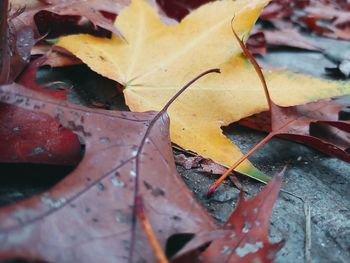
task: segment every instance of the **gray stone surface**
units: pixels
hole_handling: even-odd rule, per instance
[[[350,262],[350,165],[341,161],[326,156],[302,145],[276,138],[272,140],[251,157],[251,161],[262,170],[271,175],[281,170],[285,165],[289,163],[283,186],[283,190],[290,192],[304,199],[311,207],[311,214],[312,246],[311,253],[313,262]],[[304,206],[302,201],[286,193],[281,193],[275,206],[271,221],[271,241],[278,241],[285,236],[287,243],[278,255],[276,262],[304,262],[305,221]],[[214,181],[214,177],[179,168],[190,188],[194,188],[198,197],[216,219],[222,222],[229,216],[237,200],[238,193],[229,182],[225,183],[212,198],[206,200],[205,195],[208,185]],[[225,133],[230,137],[245,151],[249,149],[262,138],[263,134],[239,127],[231,128]],[[239,177],[248,191],[248,198],[255,194],[261,189],[262,185],[244,177]]]

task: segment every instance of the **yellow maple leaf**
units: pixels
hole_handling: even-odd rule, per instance
[[[231,28],[231,20],[234,16],[233,28],[240,36],[247,35],[258,17],[260,12],[270,0],[225,0],[209,3],[199,8],[186,17],[178,25],[164,25],[156,12],[143,0],[135,0],[120,13],[115,23],[127,41],[115,36],[108,40],[87,35],[72,35],[60,39],[58,45],[69,50],[95,71],[124,85],[124,91],[126,102],[132,111],[160,110],[173,95],[186,83],[200,73],[214,67],[220,67],[223,73],[219,75],[209,75],[192,85],[168,110],[171,120],[171,138],[174,143],[229,167],[241,154],[240,150],[227,138],[222,133],[221,127],[258,112],[267,110],[267,105],[263,90],[254,70],[246,60],[240,56],[241,50],[238,43],[234,40]],[[286,106],[295,105],[327,97],[350,93],[350,83],[321,80],[288,72],[272,73],[266,71],[266,77],[273,100],[278,104]],[[265,180],[247,160],[239,166],[238,170],[260,180]]]

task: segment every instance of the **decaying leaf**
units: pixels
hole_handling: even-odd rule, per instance
[[[338,101],[338,103],[329,99],[307,104],[290,107],[283,107],[279,106],[272,100],[269,87],[267,85],[264,75],[255,59],[242,41],[238,38],[237,34],[234,35],[240,44],[246,57],[251,61],[261,81],[267,99],[269,104],[269,113],[260,115],[256,118],[252,117],[246,120],[240,122],[252,128],[257,127],[270,133],[256,146],[261,145],[274,136],[281,135],[282,137],[297,141],[313,147],[323,152],[341,159],[350,163],[350,153],[349,155],[350,143],[349,134],[350,130],[349,113],[347,105]]]
[[[324,2],[325,3],[318,3],[317,1],[313,1],[312,5],[308,6],[304,9],[305,14],[297,18],[302,24],[315,32],[329,37],[342,39],[345,40],[350,40],[350,19],[348,11],[344,10],[338,8],[337,4]]]
[[[293,28],[286,28],[282,30],[264,30],[256,33],[249,38],[247,45],[248,47],[248,42],[252,45],[253,44],[259,41],[259,38],[264,37],[264,41],[260,40],[260,44],[264,47],[268,46],[269,48],[278,47],[290,47],[308,50],[315,51],[322,51],[322,48],[317,46],[317,45],[299,33],[297,29]],[[257,38],[258,39],[254,39],[254,37]],[[256,51],[252,53],[257,53]]]
[[[48,65],[51,67],[63,67],[67,66],[78,65],[82,63],[79,59],[70,53],[66,50],[58,47],[57,46],[53,46],[46,44],[40,44],[42,45],[37,45],[33,47],[31,52],[32,56],[38,55],[45,56],[45,58],[42,64],[43,65]]]
[[[6,105],[0,102],[0,121],[2,124],[0,127],[0,143],[2,146],[0,150],[0,160],[3,162],[24,162],[58,164],[70,165],[79,163],[81,147],[76,136],[70,131],[64,128],[55,120],[41,113],[29,112],[11,105]],[[0,84],[11,83],[16,77],[18,82],[29,88],[60,98],[65,98],[65,92],[59,91],[50,91],[36,85],[35,79],[35,75],[41,62],[40,60],[33,61],[29,67],[18,77],[17,77],[29,61],[31,49],[34,43],[34,36],[32,28],[22,23],[19,17],[24,10],[12,9],[10,16],[8,16],[9,7],[6,1],[2,1],[0,5],[0,10],[2,10],[1,23],[1,36],[5,38],[1,42],[0,47],[1,67]]]
[[[21,72],[30,60],[30,51],[35,42],[32,28],[22,23],[18,17],[22,14],[23,10],[19,9],[11,9],[10,11],[8,0],[4,1],[1,1],[0,8],[0,72],[0,84],[4,84],[11,83]]]
[[[10,52],[11,52],[8,37],[9,39],[9,31],[8,12],[9,6],[8,1],[1,1],[0,4],[0,12],[1,16],[0,21],[0,58],[1,56],[0,65],[0,84],[4,84],[9,82],[10,70]]]
[[[350,5],[348,1],[339,1],[317,0],[300,1],[278,0],[273,0],[263,13],[261,17],[262,19],[270,21],[275,26],[282,21],[285,23],[294,24],[298,24],[302,27],[307,29],[313,32],[327,37],[336,38],[347,40],[350,38],[350,17],[348,12],[350,9]],[[291,42],[294,42],[293,38],[291,38]]]
[[[183,154],[179,154],[174,156],[176,164],[181,166],[188,170],[191,169],[195,169],[196,171],[209,173],[213,174],[220,175],[226,171],[226,169],[224,166],[220,165],[209,159],[203,158],[204,157],[198,155],[192,156],[187,156]]]
[[[86,152],[82,161],[75,171],[49,191],[40,195],[0,209],[0,260],[18,257],[34,260],[69,263],[75,262],[137,262],[141,260],[147,262],[155,262],[155,256],[134,212],[135,198],[140,196],[144,201],[146,215],[163,250],[169,238],[174,234],[189,233],[195,234],[195,238],[186,245],[178,254],[174,262],[188,262],[185,256],[207,243],[212,242],[200,257],[191,258],[192,262],[223,262],[229,258],[232,263],[234,258],[242,262],[250,262],[255,258],[259,258],[265,262],[272,260],[281,243],[271,245],[268,241],[268,218],[279,191],[281,175],[276,176],[268,186],[254,198],[247,201],[241,198],[238,206],[221,231],[206,212],[195,200],[176,171],[172,154],[168,130],[169,122],[165,112],[132,113],[128,112],[114,112],[90,109],[56,100],[24,88],[16,84],[0,87],[0,100],[33,111],[37,111],[53,116],[82,137],[86,143]]]
[[[331,132],[328,126],[322,129],[322,124],[333,126],[348,133],[349,131],[349,123],[329,121],[319,123],[314,130],[322,135],[318,138],[310,136],[311,130],[312,117],[317,118],[319,115],[321,119],[328,118],[323,112],[317,112],[323,105],[319,102],[314,104],[317,106],[312,108],[312,112],[308,113],[302,110],[303,105],[301,106],[287,107],[278,106],[271,97],[271,91],[268,87],[264,74],[256,60],[244,43],[239,37],[233,29],[234,36],[240,45],[245,56],[251,63],[260,80],[268,103],[269,113],[271,117],[271,122],[267,123],[263,122],[260,123],[261,127],[267,125],[270,129],[268,135],[252,148],[243,156],[233,163],[229,169],[227,169],[217,181],[209,187],[207,194],[211,195],[228,175],[253,153],[273,137],[277,135],[286,133],[285,137],[288,137],[296,139],[297,138],[307,144],[328,152],[335,156],[347,161],[350,161],[347,152],[346,154],[347,149],[340,149],[331,144],[329,138],[327,142],[321,137],[327,137],[324,131],[328,132],[328,139]],[[343,144],[347,141],[346,145],[349,145],[349,138],[343,134],[341,134],[336,137],[331,139],[339,144]],[[334,107],[329,107],[326,111],[334,112]],[[304,127],[310,124],[310,131]],[[300,112],[296,109],[299,108]]]
[[[82,25],[80,18],[83,17],[89,20],[94,26],[98,26],[116,34],[121,36],[120,31],[115,27],[113,25],[112,21],[103,16],[102,12],[106,12],[114,14],[118,14],[118,12],[130,2],[127,0],[119,0],[115,1],[111,0],[92,0],[87,1],[79,0],[66,0],[60,1],[32,1],[26,11],[19,18],[23,23],[35,29],[37,24],[41,29],[43,34],[51,33],[54,28],[62,30],[64,23],[71,26],[63,29],[67,32],[67,31],[71,30],[72,23]],[[15,7],[23,7],[23,2],[15,3],[18,1],[14,1]]]
[[[214,238],[207,248],[201,253],[195,250],[197,244],[199,248],[198,244],[202,245],[205,242],[200,242],[200,237],[191,241],[177,254],[176,263],[191,262],[204,262],[208,263],[217,262],[230,262],[235,263],[248,262],[246,263],[258,262],[265,263],[272,262],[278,252],[284,244],[283,240],[277,243],[271,244],[268,239],[269,220],[273,206],[278,196],[282,177],[285,171],[285,170],[276,175],[273,179],[262,191],[252,198],[248,200],[245,199],[242,191],[240,197],[235,209],[228,219],[223,228],[226,232],[219,237]]]
[[[269,113],[263,113],[241,120],[240,123],[248,127],[269,132],[275,132],[275,134],[287,139],[302,143],[317,149],[329,155],[336,157],[345,161],[350,162],[350,153],[349,155],[350,145],[349,135],[350,129],[350,121],[347,105],[335,100],[323,100],[318,102],[292,107],[281,107],[272,103],[272,120]]]
[[[0,161],[5,162],[19,162],[40,163],[64,165],[74,165],[78,164],[81,158],[81,145],[76,135],[69,130],[65,128],[56,120],[40,112],[27,111],[12,105],[7,105],[0,102],[0,131],[0,145],[3,145],[0,149]],[[28,89],[34,90],[41,93],[57,99],[66,100],[66,90],[49,90],[40,85],[37,85],[35,78],[38,68],[44,60],[43,57],[33,61],[20,76],[17,81]]]
[[[42,163],[50,164],[67,165],[76,165],[80,160],[81,152],[81,148],[78,138],[69,130],[64,128],[56,121],[47,115],[35,112],[29,112],[11,105],[0,103],[0,121],[3,125],[0,125],[0,162],[7,162]]]
[[[269,220],[273,206],[278,196],[280,188],[282,176],[284,172],[283,170],[280,174],[276,175],[272,181],[256,196],[249,200],[245,200],[242,193],[238,204],[235,210],[226,223],[224,229],[232,229],[233,233],[229,236],[212,242],[207,250],[202,254],[203,262],[254,262],[272,262],[276,255],[283,245],[283,242],[271,244],[268,239]]]
[[[212,0],[156,0],[157,3],[168,16],[175,19],[179,21],[193,10],[206,3],[214,1]]]
[[[7,103],[14,104],[28,110],[41,112],[57,119],[66,127],[71,129],[85,140],[86,151],[83,159],[75,171],[46,193],[4,208],[0,209],[0,259],[19,257],[28,259],[67,263],[76,262],[155,262],[153,251],[133,211],[136,195],[144,200],[146,214],[160,243],[164,250],[168,238],[177,233],[196,233],[215,229],[216,225],[207,213],[196,201],[176,171],[170,144],[168,131],[169,121],[165,112],[132,113],[128,112],[115,112],[91,109],[57,100],[24,88],[16,84],[0,87],[0,101]]]
[[[244,1],[218,1],[201,6],[186,17],[177,25],[168,26],[162,23],[156,11],[141,0],[134,1],[120,13],[115,24],[121,31],[127,42],[114,35],[111,40],[85,35],[70,36],[60,39],[58,45],[69,50],[95,71],[124,85],[124,92],[128,106],[134,111],[159,110],[186,80],[186,76],[195,75],[208,68],[220,67],[223,73],[219,76],[210,76],[198,82],[174,104],[169,113],[172,120],[170,129],[172,141],[184,148],[192,150],[205,157],[227,166],[241,156],[239,149],[222,134],[221,127],[253,114],[267,109],[267,103],[253,68],[239,55],[241,51],[232,34],[231,27],[231,18],[235,16],[233,27],[240,36],[247,34],[257,18],[261,9],[269,2],[264,0]],[[345,94],[350,91],[350,83],[321,80],[288,72],[266,72],[273,99],[277,104],[285,106],[295,105],[327,97]],[[265,180],[247,161],[237,169],[261,180]]]

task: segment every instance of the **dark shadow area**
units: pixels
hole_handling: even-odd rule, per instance
[[[166,254],[167,258],[171,258],[172,257],[186,245],[194,236],[194,234],[190,233],[178,233],[180,234],[175,234],[168,238],[166,245]]]
[[[0,169],[1,173],[0,180],[0,206],[4,206],[29,197],[47,190],[53,186],[74,170],[75,167],[71,166],[42,165],[36,164],[8,163],[0,163]]]
[[[46,89],[57,89],[63,87],[68,90],[68,100],[71,102],[93,108],[98,108],[112,110],[128,110],[124,98],[122,91],[122,86],[112,80],[105,78],[93,71],[87,65],[76,65],[60,68],[52,68],[48,66],[44,66],[39,69],[37,73],[36,79],[39,84],[46,84]]]

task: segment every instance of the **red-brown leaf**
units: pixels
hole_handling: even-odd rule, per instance
[[[19,162],[40,163],[62,165],[75,165],[81,160],[81,148],[80,143],[76,135],[71,131],[65,128],[56,120],[49,116],[39,112],[28,111],[17,107],[13,105],[7,105],[0,102],[0,120],[1,124],[0,129],[0,162]],[[34,60],[20,76],[17,81],[26,87],[26,89],[31,89],[51,97],[66,100],[66,90],[59,90],[55,91],[46,89],[42,86],[36,84],[35,78],[37,70],[45,58],[41,58]]]
[[[212,1],[214,0],[156,0],[157,3],[167,15],[171,18],[173,18],[179,21],[194,9],[195,9],[202,5]]]
[[[62,67],[75,65],[82,64],[82,61],[66,50],[57,46],[53,46],[46,44],[38,44],[40,45],[36,45],[32,48],[31,53],[33,56],[38,55],[44,55],[45,58],[42,64],[43,65],[48,65],[53,68],[56,67]]]
[[[166,113],[157,114],[156,112],[138,113],[96,110],[53,99],[14,84],[0,87],[0,101],[7,103],[14,104],[25,109],[38,111],[49,115],[60,121],[64,126],[71,129],[85,140],[86,150],[84,157],[77,169],[46,193],[4,208],[0,209],[0,259],[18,257],[30,259],[64,263],[79,262],[155,262],[154,254],[133,210],[135,197],[143,197],[145,212],[163,249],[169,237],[176,233],[196,233],[214,230],[216,226],[205,210],[197,203],[176,171],[169,138],[169,120]]]
[[[129,4],[129,0],[120,0],[116,1],[110,0],[93,0],[89,1],[79,0],[69,0],[63,1],[45,1],[39,6],[35,6],[34,8],[26,10],[19,18],[26,24],[35,28],[34,17],[43,34],[50,33],[54,29],[65,32],[71,32],[72,28],[66,26],[75,27],[71,25],[82,24],[81,17],[88,19],[96,27],[100,27],[116,34],[122,36],[120,32],[113,24],[114,21],[105,17],[101,12],[105,12],[116,15],[124,7]]]
[[[336,157],[345,161],[350,162],[350,155],[349,153],[350,141],[349,137],[350,129],[349,113],[347,105],[342,103],[338,100],[323,100],[318,102],[292,107],[281,107],[272,103],[272,121],[269,113],[263,113],[241,120],[239,123],[248,127],[268,132],[272,132],[276,135],[282,136],[284,138],[305,144],[329,155]]]
[[[0,125],[0,162],[13,162],[40,163],[62,165],[74,165],[78,164],[81,158],[81,149],[80,144],[76,136],[69,130],[61,126],[57,121],[46,115],[41,113],[23,110],[12,105],[7,105],[0,102],[0,121],[3,125]]]
[[[5,0],[0,2],[0,15],[1,13],[0,20],[0,66],[0,84],[5,84],[9,82],[10,74],[10,57],[11,49],[9,41],[9,30],[8,11],[9,5],[8,0]]]
[[[234,35],[241,46],[244,53],[253,65],[261,81],[269,105],[270,111],[253,116],[240,121],[240,123],[249,127],[265,131],[270,133],[260,143],[255,146],[255,150],[274,136],[278,135],[288,139],[303,143],[319,150],[325,153],[348,162],[350,162],[350,155],[349,151],[350,147],[350,126],[349,109],[346,104],[329,99],[303,105],[299,105],[291,107],[282,107],[275,104],[271,99],[265,79],[260,67],[253,56],[242,41],[241,41],[236,34]],[[243,157],[247,158],[253,151],[252,150]],[[235,167],[233,166],[227,171],[230,171]],[[226,173],[218,180],[222,180]]]
[[[298,30],[294,28],[285,28],[287,29],[277,30],[267,30],[263,31],[266,41],[267,45],[271,47],[281,46],[298,48],[307,50],[318,51],[322,51],[322,48],[318,47],[317,44],[314,43],[300,34]]]
[[[269,184],[259,193],[254,197],[248,200],[245,199],[242,192],[236,208],[227,221],[220,236],[215,237],[209,246],[200,256],[194,252],[181,255],[176,261],[176,263],[199,262],[204,262],[208,263],[217,262],[233,262],[245,263],[258,262],[265,263],[272,262],[277,252],[280,250],[284,243],[283,241],[277,243],[271,244],[268,239],[269,220],[273,206],[278,196],[281,184],[281,180],[285,170],[275,176]],[[189,247],[196,241],[195,239],[186,245]],[[195,255],[198,258],[195,260]]]
[[[22,23],[17,16],[23,15],[23,10],[12,10],[9,15],[9,9],[8,0],[5,1],[1,1],[0,6],[0,84],[5,84],[13,82],[14,80],[21,72],[30,60],[30,52],[33,45],[35,44],[34,35],[32,28]]]
[[[349,17],[350,6],[349,2],[344,0],[340,1],[314,0],[296,0],[292,1],[288,0],[273,0],[265,9],[261,14],[261,18],[269,21],[273,24],[279,23],[280,21],[291,23],[295,22],[308,29],[318,34],[329,37],[342,39],[346,40],[350,40],[350,15]],[[294,42],[293,38],[291,38],[291,42]]]

